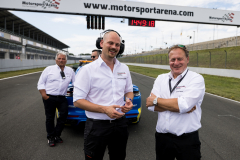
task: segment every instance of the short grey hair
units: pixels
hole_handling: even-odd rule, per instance
[[[67,57],[66,53],[60,53],[60,52],[56,54],[55,60],[57,60],[58,55],[65,55],[67,61]]]
[[[186,57],[189,57],[189,52],[185,46],[184,45],[180,45],[176,44],[177,45],[174,45],[169,48],[168,55],[169,57],[170,52],[173,50],[178,48],[184,51]]]

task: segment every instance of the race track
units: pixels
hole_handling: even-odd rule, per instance
[[[56,159],[84,159],[83,146],[83,130],[84,124],[76,127],[66,126],[62,134],[64,144],[59,144],[55,147],[49,147],[47,143],[45,127],[45,121],[44,108],[40,94],[37,89],[37,82],[41,73],[28,75],[0,81],[0,160],[10,159],[11,160],[20,160],[33,159],[37,160]],[[211,95],[206,94],[202,105],[202,127],[200,130],[200,137],[202,144],[202,160],[236,160],[240,159],[240,103],[231,101]],[[157,119],[157,114],[149,111],[145,107],[145,99],[149,95],[153,85],[154,79],[143,75],[132,73],[133,83],[139,87],[142,95],[142,102],[143,108],[141,120],[139,124],[129,126],[129,137],[127,149],[127,155],[126,160],[155,160],[154,141],[155,126]],[[107,151],[103,160],[108,160]]]

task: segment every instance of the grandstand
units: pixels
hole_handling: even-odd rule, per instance
[[[209,49],[222,48],[229,47],[240,46],[240,36],[234,36],[236,37],[232,37],[220,39],[214,40],[203,42],[187,45],[185,46],[187,47],[189,51],[202,50]]]
[[[34,59],[51,60],[55,59],[56,52],[62,52],[69,54],[65,49],[69,49],[69,46],[60,41],[48,34],[18,17],[6,10],[0,10],[0,59]],[[72,56],[68,56],[68,59],[77,59]]]
[[[222,48],[229,47],[240,46],[240,36],[234,36],[236,37],[231,37],[220,39],[208,41],[196,43],[194,44],[185,45],[189,51],[203,50],[207,49],[211,49]],[[135,54],[131,55],[126,55],[129,56],[133,57],[136,56],[143,56],[147,55],[162,54],[168,53],[168,49],[161,49],[155,50],[149,51],[142,53]]]

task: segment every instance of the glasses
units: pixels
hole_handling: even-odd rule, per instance
[[[172,45],[170,48],[177,46],[182,48],[186,49],[186,46],[184,45],[179,44],[177,45]]]
[[[91,58],[95,58],[97,56],[91,56]]]
[[[62,78],[65,79],[65,75],[63,71],[60,72]]]

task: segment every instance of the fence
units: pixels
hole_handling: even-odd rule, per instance
[[[229,52],[225,50],[221,51],[213,50],[214,51],[204,52],[199,51],[191,52],[189,55],[189,62],[188,66],[195,67],[214,68],[236,69],[240,69],[239,61],[240,59],[240,53],[234,52]],[[131,57],[126,57],[120,58],[118,59],[122,62],[129,63],[138,63],[151,64],[168,65],[169,63],[169,59],[168,54],[154,54],[156,55],[141,56]]]

